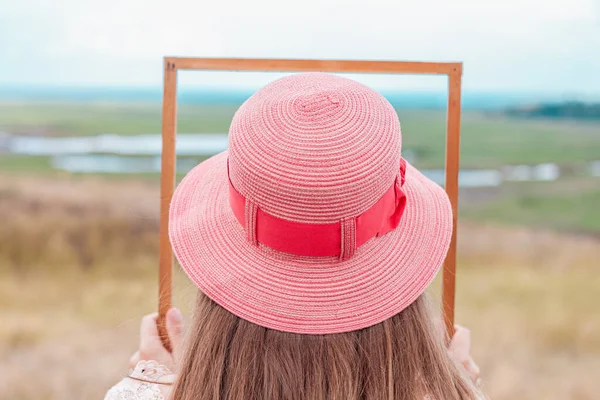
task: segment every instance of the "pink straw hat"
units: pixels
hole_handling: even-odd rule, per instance
[[[190,172],[179,185],[171,202],[169,228],[170,238],[177,259],[192,281],[210,298],[237,316],[259,325],[281,331],[310,334],[324,334],[351,331],[374,325],[402,311],[424,291],[443,263],[451,239],[452,213],[448,198],[442,189],[401,158],[401,133],[398,118],[392,106],[380,94],[352,80],[323,73],[293,75],[277,80],[257,92],[240,107],[233,119],[229,134],[229,150],[204,161]]]

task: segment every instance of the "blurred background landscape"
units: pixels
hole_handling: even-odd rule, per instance
[[[100,5],[68,0],[60,11],[41,1],[31,0],[7,5],[0,14],[0,326],[0,400],[102,398],[106,390],[127,372],[127,359],[135,349],[140,316],[156,309],[157,287],[162,55],[465,61],[462,116],[457,321],[471,329],[475,356],[491,399],[597,399],[600,392],[600,318],[596,298],[600,290],[600,114],[600,9],[595,1],[560,2],[510,1],[496,4],[424,2],[420,5],[376,1],[367,9],[359,1],[310,3],[304,7],[320,7],[317,13],[266,1],[244,4],[197,5],[181,1],[167,5],[133,0]],[[179,75],[178,142],[178,180],[197,163],[226,148],[228,127],[238,106],[258,88],[281,74],[186,72]],[[446,80],[442,77],[350,75],[381,92],[396,108],[402,125],[404,157],[443,186]],[[175,303],[188,313],[196,292],[178,269],[175,274]],[[347,20],[359,21],[360,30],[348,25]],[[402,27],[393,17],[401,15]],[[431,290],[439,296],[439,284]]]

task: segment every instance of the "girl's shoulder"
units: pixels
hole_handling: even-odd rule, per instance
[[[131,374],[123,379],[109,390],[106,395],[104,400],[165,400],[168,396],[170,389],[170,385],[175,381],[175,375],[166,367],[157,363],[156,361],[140,361],[131,373]]]

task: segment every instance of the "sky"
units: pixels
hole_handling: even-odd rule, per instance
[[[194,1],[174,0],[0,0],[0,87],[85,86],[160,86],[162,79],[162,56],[309,58],[440,61],[464,61],[464,89],[469,91],[547,93],[570,97],[600,97],[600,0],[363,0],[359,1],[315,0],[292,1],[286,0],[198,0]],[[180,85],[251,86],[273,79],[271,74],[182,72]],[[405,89],[434,90],[445,87],[445,77],[370,76],[362,79],[376,87],[389,86]]]

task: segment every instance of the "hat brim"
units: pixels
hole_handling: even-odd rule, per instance
[[[452,213],[450,203],[443,189],[407,163],[406,180],[403,189],[407,197],[407,205],[398,227],[385,235],[371,239],[357,249],[350,259],[341,262],[338,257],[303,257],[279,252],[260,244],[256,246],[248,242],[244,229],[232,213],[228,198],[227,152],[223,152],[199,164],[179,184],[172,200],[170,209],[169,234],[176,258],[191,280],[212,300],[239,317],[267,328],[296,333],[313,334],[337,333],[361,329],[381,322],[400,312],[415,300],[432,281],[442,265],[450,243],[452,231]]]

